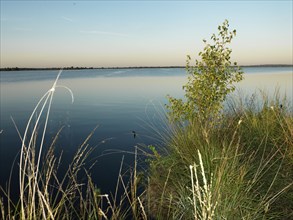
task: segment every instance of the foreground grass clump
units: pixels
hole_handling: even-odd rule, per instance
[[[216,119],[209,127],[204,127],[201,121],[195,118],[186,126],[174,125],[164,147],[169,153],[163,156],[158,156],[151,162],[148,191],[151,202],[150,212],[159,219],[288,219],[293,218],[293,135],[293,113],[284,104],[280,105],[279,99],[270,102],[265,96],[262,100],[255,100],[246,105],[240,103],[236,106],[231,104],[230,109],[225,112],[220,119]]]

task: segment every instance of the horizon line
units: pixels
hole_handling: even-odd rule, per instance
[[[11,67],[6,67],[0,68],[0,71],[10,71],[31,70],[57,70],[61,69],[65,70],[78,69],[132,69],[151,68],[186,68],[186,66],[176,65],[172,66],[120,66],[100,67],[96,67],[88,66],[90,67],[79,66],[81,67],[76,66],[58,67]],[[239,65],[239,67],[293,67],[293,64],[254,64],[252,65]]]

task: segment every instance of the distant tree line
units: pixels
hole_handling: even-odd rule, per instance
[[[14,71],[31,70],[57,70],[62,69],[67,70],[86,69],[94,69],[94,67],[76,67],[72,66],[70,67],[62,67],[64,68],[57,67],[41,68],[37,67],[39,68],[28,68],[16,67],[12,67],[0,68],[0,71]]]
[[[117,67],[76,67],[73,66],[69,67],[62,67],[64,68],[58,67],[38,67],[34,68],[18,67],[10,67],[0,68],[0,71],[15,71],[34,70],[58,70],[62,69],[67,70],[72,70],[91,69],[135,69],[154,68],[185,68],[185,66],[137,66]],[[263,64],[259,65],[240,65],[240,67],[293,67],[293,65],[291,64]]]

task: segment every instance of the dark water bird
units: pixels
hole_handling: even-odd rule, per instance
[[[136,132],[134,131],[132,131],[134,139],[136,138]]]

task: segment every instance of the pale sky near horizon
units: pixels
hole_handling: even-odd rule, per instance
[[[187,54],[195,58],[204,46],[202,39],[209,39],[212,33],[217,33],[217,28],[225,19],[229,20],[231,29],[237,29],[237,35],[231,44],[233,61],[237,61],[241,65],[274,64],[292,64],[293,55],[292,34],[293,6],[291,0],[287,1],[25,1],[1,1],[1,36],[0,61],[1,67],[54,67],[77,66],[98,67],[121,66],[184,66]]]

